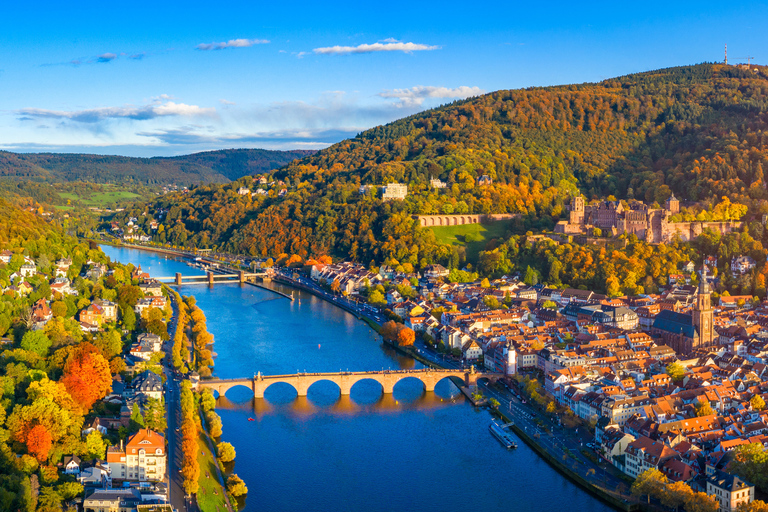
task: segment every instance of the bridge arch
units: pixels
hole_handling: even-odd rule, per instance
[[[293,401],[297,396],[301,396],[300,390],[293,383],[282,380],[276,380],[271,382],[265,387],[261,393],[261,398],[265,397],[268,390],[272,389],[272,392],[276,392],[280,393],[280,389],[292,388],[296,395],[290,397],[289,401]],[[306,392],[303,394],[306,395]]]
[[[373,377],[363,377],[359,378],[352,383],[349,388],[351,394],[352,389],[361,387],[357,385],[361,384],[364,387],[370,383],[375,383],[381,390],[382,395],[387,393],[386,392],[383,385],[380,379]]]
[[[253,390],[249,382],[243,382],[241,383],[237,383],[224,388],[215,389],[219,396],[220,397],[224,397],[233,402],[237,403],[249,400],[253,398]]]
[[[330,379],[325,379],[319,379],[314,381],[306,387],[306,391],[305,395],[309,396],[308,395],[310,389],[315,388],[316,390],[321,389],[329,383],[338,390],[339,394],[344,394],[341,384]]]

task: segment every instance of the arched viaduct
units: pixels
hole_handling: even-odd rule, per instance
[[[353,386],[363,380],[374,380],[380,384],[385,394],[393,392],[394,387],[400,380],[411,377],[419,379],[424,385],[426,391],[434,391],[435,385],[444,378],[451,377],[459,379],[467,386],[474,385],[480,377],[495,381],[503,375],[494,373],[481,373],[469,370],[417,369],[412,370],[324,373],[304,373],[266,376],[258,375],[253,378],[237,379],[201,380],[198,385],[199,388],[207,388],[217,391],[220,397],[233,387],[242,386],[250,388],[253,392],[255,398],[263,398],[267,388],[276,383],[287,383],[296,389],[298,396],[306,396],[310,387],[317,382],[324,381],[330,381],[335,383],[339,386],[342,395],[349,395]]]
[[[519,214],[460,214],[458,215],[421,215],[413,216],[419,221],[420,227],[447,226],[484,223],[511,219],[519,216]]]

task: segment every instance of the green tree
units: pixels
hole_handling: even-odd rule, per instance
[[[149,398],[146,405],[144,415],[144,420],[147,428],[151,429],[158,432],[164,432],[167,428],[166,412],[165,407],[161,399]]]
[[[29,331],[23,335],[21,343],[21,348],[36,353],[42,357],[46,357],[52,344],[50,340],[43,331],[36,330],[38,331]]]
[[[670,377],[673,381],[678,383],[682,381],[685,374],[685,369],[679,362],[675,361],[666,366],[666,372]]]
[[[524,281],[527,285],[532,286],[538,284],[538,276],[535,270],[530,266],[528,266],[525,273],[524,277]]]
[[[85,443],[86,445],[85,450],[85,460],[99,459],[101,460],[105,459],[105,455],[107,447],[107,443],[103,440],[102,435],[97,429],[87,435]]]
[[[751,444],[739,446],[734,449],[734,456],[727,468],[729,472],[737,474],[746,480],[752,483],[763,492],[768,492],[768,453],[760,443],[749,443]]]
[[[132,410],[132,413],[130,418],[129,427],[130,432],[136,432],[140,429],[146,427],[145,421],[140,409],[137,403],[134,403]]]

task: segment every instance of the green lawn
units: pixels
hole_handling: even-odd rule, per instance
[[[88,206],[99,207],[122,200],[133,199],[140,197],[138,194],[131,192],[119,190],[113,190],[111,191],[99,192],[91,194],[85,191],[82,195],[72,192],[60,192],[59,194],[62,198],[71,200],[73,202],[79,201]]]
[[[213,458],[206,439],[206,433],[201,432],[198,441],[200,452],[198,456],[198,460],[200,468],[199,487],[197,495],[197,499],[201,512],[224,512],[228,510],[225,503],[224,490],[219,482],[214,459]]]
[[[466,247],[467,261],[475,264],[478,258],[479,252],[483,250],[488,241],[495,238],[504,236],[511,221],[505,220],[483,224],[470,224],[462,225],[433,227],[427,228],[433,231],[439,243],[448,244]],[[468,242],[464,239],[468,234],[475,238],[473,241]]]

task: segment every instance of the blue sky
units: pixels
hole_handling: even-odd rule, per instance
[[[728,43],[730,60],[754,55],[756,64],[768,63],[766,26],[768,22],[768,5],[764,2],[647,2],[643,4],[558,2],[541,3],[503,2],[146,2],[77,2],[75,7],[59,2],[10,2],[3,7],[4,26],[0,34],[0,150],[82,152],[139,156],[166,156],[233,147],[259,147],[275,149],[318,149],[377,125],[458,99],[500,89],[595,81],[614,76],[671,66],[723,60],[723,44]]]

